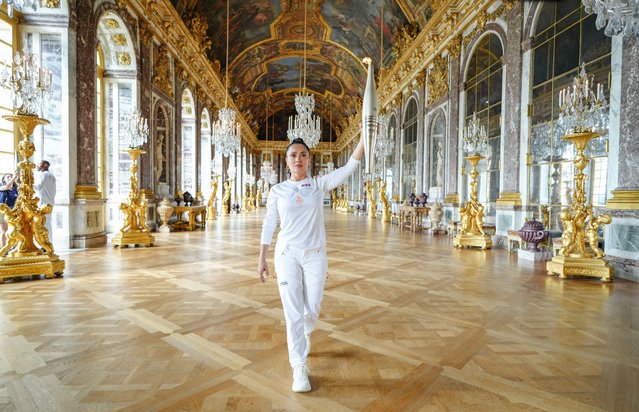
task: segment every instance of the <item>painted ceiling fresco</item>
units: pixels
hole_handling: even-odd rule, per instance
[[[259,139],[267,139],[264,125],[268,99],[271,118],[275,119],[276,139],[285,140],[288,117],[295,114],[293,96],[299,91],[305,45],[303,33],[306,29],[306,89],[315,95],[316,104],[315,113],[321,116],[326,141],[347,124],[348,117],[357,113],[360,109],[366,78],[366,68],[362,61],[363,57],[371,57],[375,68],[380,66],[380,33],[384,31],[384,66],[389,67],[396,60],[391,47],[398,30],[406,24],[415,23],[421,28],[443,0],[230,0],[229,88],[238,107],[257,133]],[[226,0],[172,0],[178,14],[199,13],[207,19],[208,34],[214,44],[208,54],[212,62],[218,61],[223,74],[225,66],[226,38]],[[381,1],[384,1],[384,22],[380,25]],[[304,23],[304,1],[306,1],[306,27]],[[329,133],[328,123],[333,124],[333,132]]]

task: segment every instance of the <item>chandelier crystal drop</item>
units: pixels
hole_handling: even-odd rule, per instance
[[[39,116],[43,103],[51,96],[52,76],[52,71],[39,67],[39,59],[37,55],[23,51],[21,52],[16,52],[12,65],[9,63],[2,64],[3,68],[0,74],[0,85],[12,91],[13,99],[13,105],[17,114]]]
[[[476,111],[468,122],[467,125],[463,130],[463,150],[468,155],[486,155],[487,151],[487,133],[484,125],[482,125],[480,120],[477,116]]]
[[[219,110],[218,120],[213,123],[212,130],[213,142],[224,157],[227,157],[240,148],[241,132],[241,127],[239,123],[235,121],[236,117],[236,112],[231,108],[224,108]]]
[[[31,7],[33,11],[37,10],[39,0],[6,0],[7,6],[7,13],[9,18],[13,18],[13,10],[15,9],[19,11],[26,7]],[[3,0],[0,0],[0,7],[3,3]]]
[[[563,134],[581,133],[588,132],[605,132],[608,127],[608,104],[604,95],[603,85],[598,83],[594,84],[594,76],[585,72],[585,64],[582,63],[579,74],[573,80],[572,85],[567,87],[559,92],[559,102],[560,114],[557,123],[558,131]]]
[[[306,93],[305,95],[300,93],[295,96],[295,104],[297,115],[289,117],[289,121],[287,135],[290,141],[300,137],[311,149],[319,143],[321,135],[320,120],[319,116],[314,116],[312,113],[315,107],[314,95]]]
[[[126,118],[125,129],[130,138],[128,146],[131,149],[139,149],[146,144],[149,134],[149,128],[147,119],[143,117],[140,111],[136,110]]]
[[[599,30],[605,27],[604,33],[608,36],[619,35],[625,36],[633,34],[639,37],[639,0],[582,0],[584,7],[586,13],[597,13],[596,26]]]

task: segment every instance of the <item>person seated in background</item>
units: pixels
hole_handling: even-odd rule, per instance
[[[0,203],[6,204],[10,208],[14,208],[18,195],[18,191],[16,181],[18,174],[17,172],[12,174],[11,173],[5,174],[2,178],[2,184],[0,187]],[[0,247],[6,243],[6,233],[8,226],[3,214],[0,214]]]

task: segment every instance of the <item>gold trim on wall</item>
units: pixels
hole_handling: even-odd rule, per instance
[[[614,198],[608,200],[606,204],[606,208],[611,209],[618,209],[635,210],[639,209],[639,190],[612,190],[611,192]]]

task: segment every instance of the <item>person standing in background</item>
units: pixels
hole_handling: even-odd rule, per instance
[[[38,166],[37,170],[40,172],[40,182],[34,185],[34,189],[39,199],[39,205],[48,204],[55,206],[56,184],[56,179],[52,172],[49,171],[50,163],[46,160],[42,160]],[[46,216],[46,222],[45,227],[47,228],[49,235],[49,241],[52,241],[52,232],[51,215]]]

